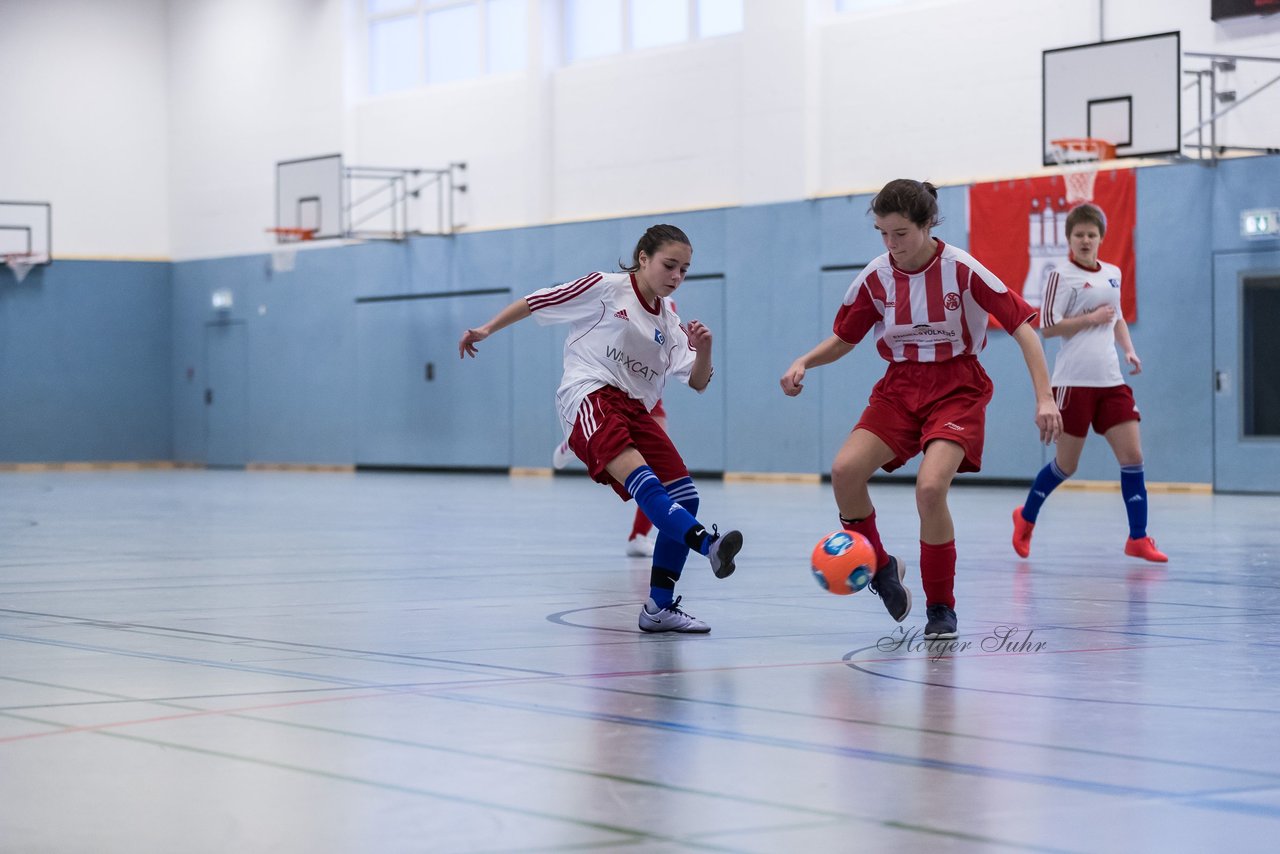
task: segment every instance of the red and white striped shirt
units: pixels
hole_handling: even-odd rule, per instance
[[[887,252],[868,264],[853,281],[836,316],[833,331],[844,342],[855,345],[873,328],[879,353],[889,362],[939,362],[962,355],[979,353],[985,346],[989,314],[1010,332],[1038,315],[1027,303],[966,252],[939,241],[933,258],[917,271],[903,271],[896,266]]]

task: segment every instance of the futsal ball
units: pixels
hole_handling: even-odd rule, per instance
[[[816,582],[825,590],[838,595],[849,595],[865,588],[872,578],[876,561],[875,552],[869,541],[861,534],[842,530],[825,535],[812,550],[811,571]]]

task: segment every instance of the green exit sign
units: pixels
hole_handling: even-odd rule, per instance
[[[1280,209],[1256,209],[1241,212],[1241,234],[1245,237],[1255,237],[1280,236]]]

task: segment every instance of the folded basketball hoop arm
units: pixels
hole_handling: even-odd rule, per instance
[[[343,170],[348,191],[344,214],[345,236],[356,238],[402,239],[411,233],[421,235],[450,235],[464,225],[457,220],[455,201],[457,195],[466,192],[468,186],[462,181],[466,173],[466,163],[452,163],[445,169],[347,166]],[[409,201],[420,199],[425,194],[429,197],[433,191],[435,198],[436,226],[434,230],[420,226],[410,231]],[[388,228],[373,230],[363,227],[380,216]]]
[[[1208,68],[1183,70],[1183,75],[1196,78],[1182,89],[1185,93],[1195,87],[1197,98],[1197,125],[1182,134],[1183,141],[1195,136],[1195,143],[1184,143],[1186,148],[1194,149],[1198,158],[1205,159],[1205,151],[1209,152],[1209,158],[1216,161],[1220,155],[1230,151],[1265,153],[1280,153],[1280,146],[1252,146],[1219,144],[1217,137],[1217,124],[1219,119],[1238,108],[1263,91],[1280,81],[1280,73],[1243,95],[1233,90],[1220,90],[1218,74],[1235,72],[1239,63],[1280,63],[1280,58],[1247,56],[1213,53],[1184,52],[1184,56],[1208,60]],[[1207,77],[1209,91],[1209,117],[1204,116],[1204,86]],[[1207,145],[1203,137],[1206,126],[1210,132]],[[1222,109],[1218,108],[1220,104],[1227,104]]]

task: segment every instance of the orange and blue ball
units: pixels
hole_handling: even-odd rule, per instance
[[[874,549],[866,538],[858,533],[842,530],[827,534],[815,546],[811,559],[811,571],[816,582],[825,590],[837,595],[850,595],[864,588],[871,580],[875,570],[876,558]]]

